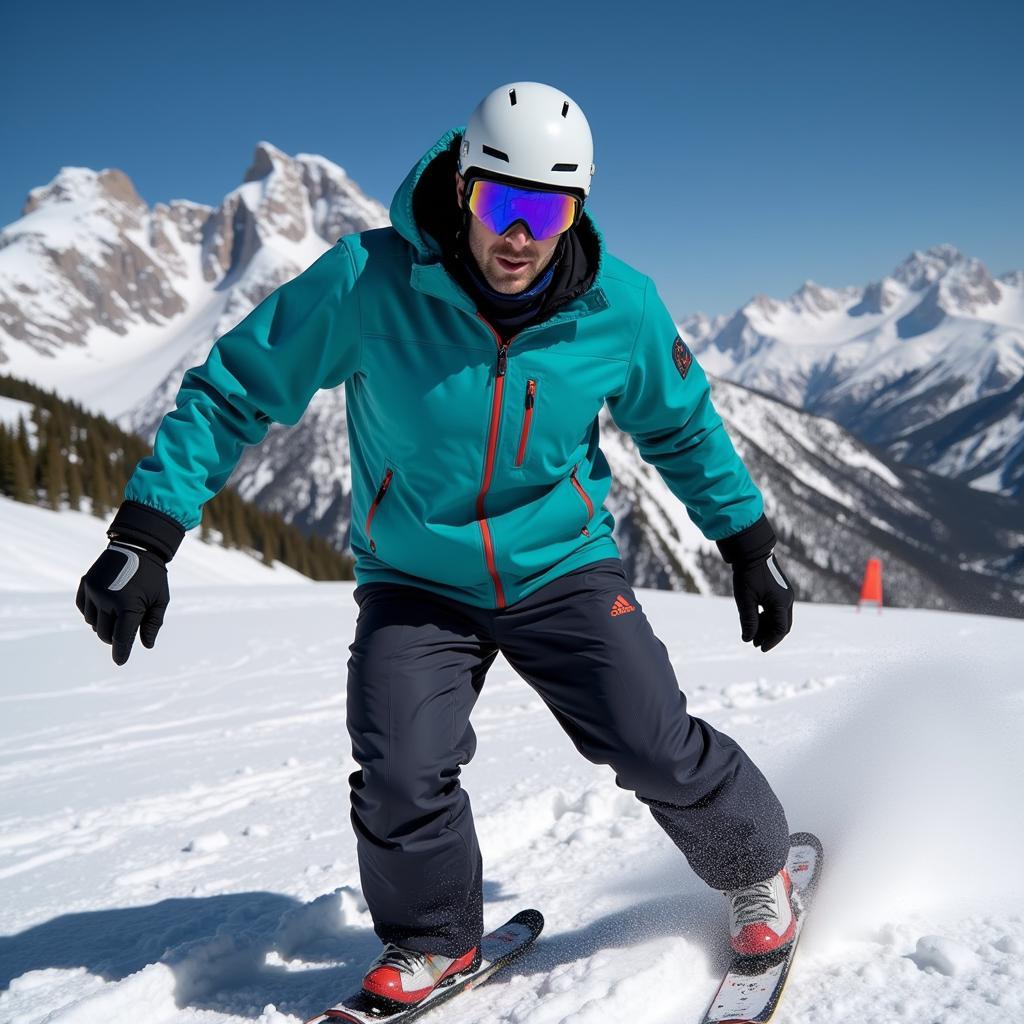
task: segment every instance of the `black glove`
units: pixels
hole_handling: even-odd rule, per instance
[[[777,538],[768,520],[762,515],[761,519],[740,533],[717,542],[724,559],[732,565],[734,594],[740,617],[742,642],[752,642],[765,653],[777,645],[791,631],[795,596],[791,583],[781,570],[773,553]]]
[[[112,658],[120,666],[127,663],[137,630],[145,647],[153,648],[169,601],[166,564],[172,558],[185,534],[184,528],[170,517],[148,506],[127,500],[118,511],[108,530],[109,545],[81,579],[76,596],[76,604],[86,621],[104,642],[112,645]]]

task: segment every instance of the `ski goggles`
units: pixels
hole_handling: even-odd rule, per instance
[[[467,204],[472,213],[496,234],[503,234],[516,222],[522,220],[536,241],[544,240],[564,232],[576,222],[583,206],[579,198],[568,193],[519,187],[490,179],[474,178],[468,184]]]

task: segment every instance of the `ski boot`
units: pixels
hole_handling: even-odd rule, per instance
[[[765,881],[726,891],[730,920],[730,939],[733,950],[741,956],[756,956],[774,953],[785,948],[795,937],[799,896],[794,891],[787,868],[783,868],[778,874]]]
[[[363,990],[381,999],[404,1005],[411,1005],[421,1001],[437,988],[449,985],[461,975],[476,970],[482,961],[479,946],[475,946],[459,957],[453,958],[444,955],[408,950],[393,944],[388,944],[368,968],[362,983]]]

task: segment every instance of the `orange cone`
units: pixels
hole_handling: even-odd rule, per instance
[[[882,567],[880,558],[870,558],[867,563],[858,604],[858,612],[861,606],[875,606],[881,611],[883,601],[882,596]]]

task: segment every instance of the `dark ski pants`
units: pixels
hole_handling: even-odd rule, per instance
[[[359,611],[348,667],[348,726],[358,770],[350,776],[351,802],[362,887],[379,939],[409,948],[454,955],[476,944],[482,932],[482,864],[468,796],[459,784],[460,767],[473,757],[477,739],[468,719],[498,651],[541,697],[582,754],[593,763],[611,765],[618,785],[637,794],[704,882],[723,890],[768,878],[783,867],[790,847],[784,810],[760,771],[734,741],[688,713],[665,647],[655,635],[616,557],[573,570],[505,609],[480,609],[414,586],[374,582],[355,587]]]

